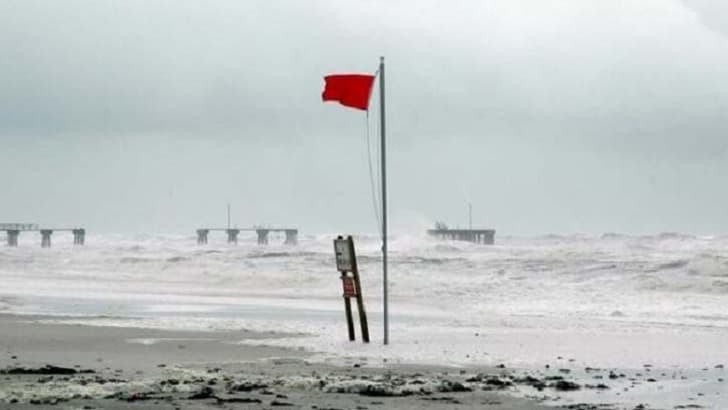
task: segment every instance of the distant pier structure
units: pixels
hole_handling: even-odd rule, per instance
[[[452,229],[442,223],[437,223],[434,229],[431,229],[426,232],[430,235],[435,236],[441,239],[465,241],[479,244],[494,245],[495,233],[495,229]]]
[[[40,232],[41,236],[41,247],[46,248],[51,248],[51,238],[54,232],[63,231],[72,232],[74,239],[73,241],[74,245],[81,246],[85,244],[85,236],[86,232],[84,228],[40,228],[36,223],[0,223],[0,231],[5,231],[7,239],[7,246],[12,247],[17,247],[19,242],[19,237],[21,232]]]
[[[272,232],[276,233],[281,232],[285,234],[285,239],[284,244],[289,245],[296,245],[298,241],[298,229],[294,228],[270,228],[255,227],[251,228],[203,228],[197,229],[197,244],[208,244],[208,234],[213,231],[224,231],[227,235],[227,242],[233,244],[238,244],[238,236],[240,232],[256,232],[257,236],[257,243],[260,245],[267,245],[269,242],[269,234]]]

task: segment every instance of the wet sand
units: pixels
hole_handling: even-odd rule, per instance
[[[56,323],[63,318],[0,314],[0,408],[123,409],[213,409],[290,407],[304,409],[364,409],[477,408],[531,410],[557,407],[573,409],[725,409],[728,392],[727,373],[722,363],[695,369],[657,368],[647,363],[637,369],[625,369],[584,367],[568,357],[558,357],[539,369],[511,369],[505,364],[490,368],[477,367],[456,368],[409,365],[371,366],[364,360],[349,360],[337,366],[311,362],[309,353],[297,350],[237,343],[244,340],[267,339],[296,335],[254,332],[243,329],[227,331],[176,331]]]
[[[239,340],[273,337],[277,335],[238,330],[233,331],[191,332],[42,323],[45,317],[0,314],[0,408],[123,409],[221,409],[244,408],[369,409],[476,408],[526,410],[546,408],[533,400],[515,397],[507,393],[515,387],[511,380],[515,377],[506,369],[488,369],[488,373],[420,366],[393,366],[389,368],[370,368],[363,363],[340,367],[309,363],[305,352],[285,349],[235,344]]]

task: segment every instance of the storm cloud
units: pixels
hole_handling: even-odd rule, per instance
[[[727,7],[710,0],[598,1],[312,1],[4,1],[0,3],[0,172],[6,176],[0,219],[81,222],[99,230],[137,230],[190,231],[198,225],[219,222],[226,202],[233,202],[238,223],[288,223],[315,230],[374,230],[366,151],[366,116],[320,102],[322,75],[333,72],[374,72],[380,55],[386,56],[393,224],[403,230],[419,230],[437,219],[463,224],[467,202],[473,202],[478,223],[514,233],[684,230],[712,233],[728,230],[728,195],[719,188],[728,168],[728,147],[723,126],[728,100]],[[376,104],[370,122],[374,131]]]

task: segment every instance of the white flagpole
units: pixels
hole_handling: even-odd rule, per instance
[[[386,147],[385,116],[385,80],[384,57],[380,57],[379,75],[380,95],[380,121],[381,143],[381,171],[382,221],[382,235],[383,271],[383,310],[384,338],[383,342],[386,346],[389,342],[388,300],[388,273],[387,268],[388,262],[387,233],[387,208]]]

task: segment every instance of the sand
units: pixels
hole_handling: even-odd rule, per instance
[[[461,370],[449,368],[398,365],[384,368],[370,368],[364,362],[347,366],[333,366],[308,362],[306,352],[285,349],[235,344],[240,340],[272,337],[276,335],[239,330],[233,331],[189,332],[45,323],[46,316],[0,315],[0,408],[119,409],[224,409],[240,408],[345,409],[382,409],[475,408],[528,410],[545,408],[534,400],[515,397],[508,392],[516,387],[508,384],[513,375],[506,369]]]

